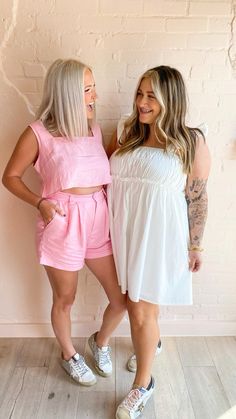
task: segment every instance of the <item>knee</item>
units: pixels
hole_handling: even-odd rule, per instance
[[[156,323],[158,319],[159,310],[157,306],[143,307],[143,304],[138,303],[134,303],[128,300],[127,307],[129,315],[130,320],[132,327],[139,328],[152,323]]]
[[[127,310],[127,300],[126,295],[123,295],[122,293],[121,297],[117,300],[110,302],[112,308],[117,312],[121,313],[125,313]]]
[[[140,327],[144,326],[147,322],[148,318],[147,317],[143,311],[138,309],[131,309],[129,308],[128,310],[130,321],[132,327]],[[150,317],[149,320],[150,322]]]
[[[53,299],[53,303],[54,307],[66,312],[70,311],[75,299],[75,294],[73,294],[69,293],[69,294],[62,295],[54,297]]]

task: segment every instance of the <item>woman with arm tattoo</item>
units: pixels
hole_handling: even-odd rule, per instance
[[[110,158],[112,182],[108,187],[108,200],[112,243],[119,283],[122,293],[127,295],[127,305],[131,328],[131,333],[136,359],[136,372],[133,387],[118,407],[116,415],[117,419],[138,418],[154,389],[154,379],[151,374],[152,364],[159,341],[159,332],[158,321],[159,305],[184,305],[192,304],[192,272],[198,271],[201,265],[201,243],[207,212],[207,203],[206,184],[210,163],[209,153],[202,131],[188,127],[185,122],[186,110],[186,93],[183,79],[178,70],[165,66],[159,66],[145,72],[139,80],[135,94],[132,113],[125,123],[121,138],[118,134],[120,148]],[[117,147],[114,137],[110,149]],[[130,358],[127,366],[130,371]]]
[[[204,250],[201,246],[205,224],[206,223],[208,204],[207,189],[206,189],[210,166],[210,157],[208,148],[203,138],[202,137],[198,137],[196,144],[195,156],[192,170],[187,179],[185,194],[187,203],[189,227],[189,267],[192,272],[196,272],[200,269],[202,262],[201,252]]]

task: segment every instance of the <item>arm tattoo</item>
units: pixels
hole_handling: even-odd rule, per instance
[[[187,185],[185,194],[187,203],[188,211],[188,216],[190,236],[190,246],[200,246],[203,235],[206,220],[207,216],[207,211],[208,203],[206,187],[207,181],[206,179],[201,179],[197,178],[193,179],[192,183],[188,184]]]

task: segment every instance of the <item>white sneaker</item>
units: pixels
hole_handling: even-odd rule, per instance
[[[154,388],[154,380],[152,376],[151,381],[151,388],[148,390],[143,387],[134,389],[131,390],[122,402],[118,407],[116,413],[116,419],[134,419],[138,417],[142,412],[148,400],[151,396],[153,392]]]
[[[98,347],[95,340],[96,333],[92,334],[94,335],[91,335],[88,341],[91,350],[94,358],[96,371],[101,375],[101,376],[106,377],[110,376],[112,373],[112,363],[110,355],[111,351],[111,350],[110,346]]]
[[[92,371],[86,364],[83,357],[77,353],[76,353],[67,361],[63,359],[62,362],[62,366],[72,379],[78,383],[85,386],[91,386],[96,383],[96,378]]]
[[[127,369],[131,372],[135,373],[137,368],[136,355],[134,354],[132,355],[131,355],[127,362]],[[156,349],[156,353],[154,354],[159,355],[161,353],[162,349],[162,344],[160,339],[159,341]]]

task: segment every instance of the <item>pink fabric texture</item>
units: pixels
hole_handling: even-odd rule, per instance
[[[109,232],[109,224],[107,203],[104,190],[88,195],[78,195],[58,192],[47,197],[49,200],[59,205],[66,215],[62,216],[57,213],[51,222],[46,227],[43,220],[39,214],[37,222],[36,238],[38,258],[41,264],[68,271],[76,271],[81,269],[84,264],[84,259],[90,259],[103,257],[112,254],[112,250]]]
[[[39,150],[39,155],[34,167],[41,177],[42,185],[41,195],[46,197],[51,194],[64,189],[68,189],[74,187],[91,187],[99,185],[105,185],[111,183],[110,169],[109,164],[102,142],[102,137],[100,128],[98,124],[94,125],[93,130],[93,137],[76,137],[72,140],[62,137],[53,137],[51,133],[45,128],[42,122],[38,120],[29,125],[35,134],[38,142]]]

